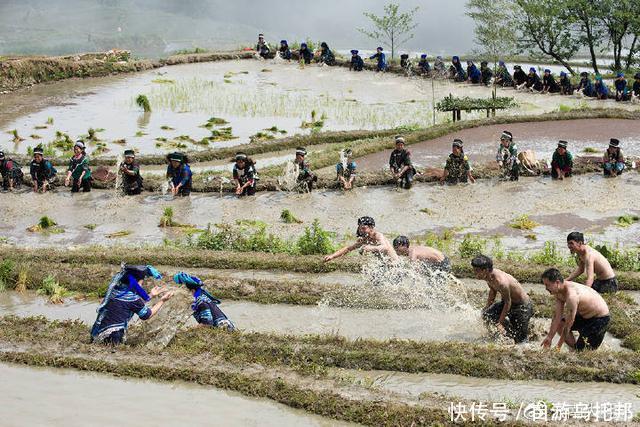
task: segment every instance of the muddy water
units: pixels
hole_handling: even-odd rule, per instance
[[[222,419],[226,425],[241,426],[304,426],[308,425],[319,426],[348,425],[306,413],[264,399],[247,398],[239,394],[182,382],[166,383],[133,379],[120,379],[108,376],[63,369],[32,368],[9,364],[0,364],[0,417],[4,426],[57,426],[118,425],[209,426]]]
[[[281,304],[266,305],[241,301],[224,301],[221,308],[233,321],[240,330],[300,335],[311,334],[333,334],[350,338],[371,338],[378,339],[401,338],[418,340],[453,341],[475,341],[481,339],[483,333],[477,313],[459,313],[455,316],[443,316],[441,311],[417,310],[388,310],[356,309],[320,306],[297,306]],[[0,293],[0,315],[14,314],[22,317],[40,315],[56,320],[77,319],[92,325],[96,315],[97,302],[84,303],[76,303],[70,300],[63,306],[47,305],[45,300],[32,294],[18,295],[12,292]],[[192,319],[190,325],[196,324]]]
[[[243,331],[301,335],[316,334],[329,334],[355,339],[360,338],[385,340],[394,338],[424,341],[486,342],[490,339],[480,319],[479,312],[468,307],[459,308],[415,309],[363,309],[323,305],[313,306],[301,306],[281,304],[261,304],[244,301],[224,301],[220,307],[235,324],[237,328]],[[47,304],[45,299],[32,293],[20,294],[13,292],[0,293],[0,316],[12,314],[22,317],[42,315],[51,320],[79,320],[90,326],[95,320],[98,301],[80,302],[69,299],[62,305]],[[607,333],[602,348],[615,351],[624,351],[618,339]],[[534,319],[532,328],[540,335],[549,328],[550,319]],[[161,326],[156,322],[150,325],[153,336],[148,345],[165,345],[169,341],[160,343],[156,336]],[[190,310],[187,302],[181,314],[177,308],[173,314],[186,319]],[[173,324],[167,326],[167,337],[172,337],[176,331]],[[184,323],[187,327],[195,325],[195,321],[191,317]]]
[[[372,129],[388,128],[404,125],[424,125],[433,123],[432,102],[450,94],[480,97],[490,97],[491,88],[438,81],[411,79],[391,74],[351,73],[347,69],[311,66],[300,69],[297,64],[256,61],[229,61],[181,65],[126,76],[59,82],[11,94],[0,100],[3,112],[0,116],[0,128],[4,137],[0,139],[0,147],[7,151],[25,153],[28,147],[53,140],[56,131],[66,132],[74,139],[86,133],[89,127],[106,129],[98,135],[111,151],[108,155],[121,151],[124,147],[110,142],[126,138],[127,146],[135,148],[141,153],[154,153],[174,150],[169,146],[156,147],[156,138],[173,139],[185,134],[197,141],[210,134],[208,130],[200,127],[211,116],[223,116],[230,124],[237,139],[214,143],[210,146],[228,146],[248,142],[251,135],[273,126],[287,131],[289,135],[309,133],[300,127],[303,120],[310,120],[312,110],[317,113],[316,120],[325,115],[325,130]],[[534,114],[557,110],[559,105],[577,106],[584,103],[588,106],[606,107],[614,105],[613,101],[585,101],[577,97],[532,95],[501,88],[500,95],[514,96],[520,107],[501,114]],[[144,115],[133,102],[138,93],[149,95],[153,113]],[[16,128],[25,141],[15,144],[5,132]],[[436,122],[448,120],[449,114],[437,113]],[[55,122],[44,129],[35,129],[36,126],[44,126],[50,116]],[[187,143],[187,149],[194,150],[204,147]],[[482,117],[482,113],[472,113],[464,117]],[[91,156],[96,146],[90,144],[88,151]],[[152,82],[159,79],[169,80],[173,83]],[[634,108],[628,105],[616,105],[623,108]],[[163,125],[175,130],[162,130]],[[37,135],[43,139],[35,139],[29,135]],[[147,135],[136,136],[139,131]]]
[[[505,130],[511,131],[520,151],[534,150],[539,160],[550,160],[559,140],[569,141],[569,150],[575,155],[585,155],[584,149],[588,147],[598,149],[597,153],[588,155],[602,156],[608,145],[610,138],[619,138],[625,154],[636,156],[640,154],[640,122],[635,120],[599,119],[558,121],[486,126],[463,130],[454,134],[412,145],[410,149],[413,161],[419,166],[442,167],[451,151],[451,143],[455,137],[464,140],[465,152],[472,162],[483,163],[494,161],[501,134]],[[357,159],[358,166],[365,170],[377,170],[388,167],[388,161],[391,149]]]
[[[210,223],[233,222],[238,219],[255,219],[268,223],[273,232],[286,237],[295,238],[317,217],[325,228],[338,233],[338,238],[353,239],[357,218],[366,214],[374,217],[379,229],[390,236],[401,234],[415,236],[448,228],[458,228],[460,236],[466,233],[479,233],[486,236],[503,235],[504,248],[533,249],[541,247],[547,239],[555,242],[564,249],[566,233],[578,228],[586,231],[589,238],[597,242],[635,244],[640,236],[640,223],[623,229],[614,224],[617,217],[624,214],[636,214],[638,175],[632,172],[615,179],[605,179],[598,175],[577,176],[561,182],[554,182],[547,178],[524,178],[517,182],[496,182],[484,180],[474,185],[442,186],[431,184],[418,184],[410,191],[399,191],[390,187],[358,188],[345,194],[337,191],[317,191],[310,194],[295,194],[279,192],[265,192],[251,198],[238,199],[230,195],[202,194],[174,200],[158,194],[115,198],[112,192],[102,191],[73,195],[64,190],[44,195],[31,194],[1,194],[5,208],[0,211],[0,237],[22,246],[140,243],[159,243],[165,238],[179,238],[181,231],[156,227],[163,210],[167,206],[173,207],[175,221],[203,227]],[[59,223],[66,231],[60,234],[29,233],[24,231],[45,214]],[[515,218],[524,214],[532,215],[541,225],[532,231],[518,231],[508,226]],[[282,209],[289,209],[303,224],[283,224],[279,217]],[[107,234],[128,229],[132,234],[111,240]],[[537,236],[537,240],[526,239],[531,232]],[[84,227],[89,224],[97,224],[93,231]],[[419,211],[427,207],[431,214]]]
[[[454,402],[456,397],[478,401],[511,402],[518,405],[522,402],[529,403],[544,400],[558,404],[565,402],[570,404],[581,403],[631,403],[634,413],[640,410],[640,398],[637,385],[583,382],[577,383],[568,383],[557,381],[548,381],[534,380],[520,381],[480,378],[443,374],[416,374],[380,371],[364,372],[360,371],[340,370],[334,373],[339,378],[349,381],[364,382],[380,388],[403,394],[418,396],[422,393],[438,393],[451,397]]]

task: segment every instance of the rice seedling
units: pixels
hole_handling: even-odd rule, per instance
[[[34,128],[35,130],[39,130],[48,129],[48,126],[46,125],[38,125],[34,126]]]
[[[635,215],[631,215],[627,214],[619,217],[618,218],[615,224],[621,227],[628,227],[633,224],[639,221],[640,221],[640,217]]]
[[[43,138],[39,135],[35,134],[31,134],[30,137],[32,139],[41,139]]]
[[[161,84],[174,84],[175,82],[175,81],[171,79],[158,78],[153,80],[152,79],[152,83]]]
[[[83,227],[91,231],[95,230],[95,229],[97,226],[97,224],[93,223],[89,224],[83,225],[85,226]]]
[[[163,214],[160,219],[159,227],[172,227],[174,226],[173,217],[174,212],[172,207],[166,207],[163,212]]]
[[[280,217],[283,222],[288,224],[295,223],[299,224],[303,222],[292,214],[290,210],[286,209],[283,209],[281,213]]]
[[[28,276],[28,269],[26,265],[21,265],[18,269],[17,280],[16,278],[15,288],[14,288],[16,292],[22,293],[26,292],[27,288]]]
[[[584,153],[597,153],[600,151],[596,149],[591,147],[585,147],[583,150]]]
[[[263,141],[275,139],[275,138],[272,134],[263,132],[258,132],[255,134],[250,136],[250,141],[253,142],[261,142]]]
[[[135,135],[135,137],[142,137],[148,135],[148,134],[142,131],[137,131]]]
[[[132,232],[128,230],[122,230],[115,232],[106,234],[105,237],[110,239],[115,238],[124,237],[129,235],[133,233]]]
[[[126,145],[126,139],[122,138],[123,139],[119,139],[112,141],[113,144]]]
[[[47,125],[53,125],[54,123],[54,119],[52,117],[48,117],[48,118],[46,122]]]
[[[523,230],[531,230],[535,228],[540,225],[540,224],[530,219],[528,215],[525,214],[518,217],[512,222],[509,225],[511,228]]]
[[[55,276],[50,274],[43,279],[41,284],[37,291],[37,295],[42,295],[48,297],[48,301],[53,304],[62,304],[64,301],[64,297],[68,296],[69,292],[67,289],[60,285]]]
[[[434,214],[435,212],[432,210],[428,208],[423,208],[419,210],[421,211],[420,212],[424,213],[430,216]]]
[[[149,101],[146,95],[140,94],[136,99],[136,103],[139,107],[143,109],[144,112],[151,112],[151,106]]]
[[[167,125],[163,125],[162,127],[161,125],[161,130],[171,131],[176,130],[172,127]]]
[[[42,216],[38,223],[34,225],[27,228],[27,231],[32,232],[39,232],[51,234],[56,234],[64,232],[64,229],[58,226],[56,222],[47,216]]]
[[[8,133],[12,135],[13,137],[12,141],[15,143],[18,143],[24,141],[24,138],[20,137],[18,133],[17,129],[14,129],[8,132]]]

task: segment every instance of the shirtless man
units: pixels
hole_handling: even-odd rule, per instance
[[[357,232],[358,240],[351,245],[342,248],[332,254],[325,257],[323,261],[328,262],[342,256],[356,249],[360,249],[360,253],[368,252],[389,257],[391,260],[396,261],[398,257],[391,244],[381,232],[375,230],[375,222],[373,218],[365,216],[358,219],[358,227]]]
[[[577,254],[578,258],[578,265],[576,269],[566,280],[571,282],[586,271],[586,276],[585,285],[592,288],[600,293],[616,292],[618,289],[618,284],[613,270],[608,260],[599,252],[584,243],[584,237],[582,233],[578,232],[571,232],[567,237],[567,246],[572,254]]]
[[[559,350],[564,343],[577,351],[588,349],[597,349],[602,343],[610,321],[609,309],[604,299],[595,290],[577,283],[565,280],[557,269],[551,268],[542,273],[542,280],[548,292],[556,298],[555,312],[548,335],[542,343],[543,348],[550,348],[556,333],[561,337],[555,347]],[[577,341],[571,331],[577,331],[579,335]]]
[[[526,342],[528,335],[529,321],[533,314],[533,308],[530,298],[516,279],[507,273],[493,267],[492,259],[483,255],[478,255],[471,262],[476,278],[486,281],[489,288],[487,303],[482,312],[482,316],[485,322],[496,324],[499,331],[512,339],[517,343]],[[498,292],[501,296],[501,302],[494,302]]]
[[[396,253],[401,256],[407,256],[413,262],[419,261],[428,268],[434,270],[439,270],[447,273],[451,273],[451,266],[449,258],[437,249],[425,246],[415,245],[411,247],[408,237],[404,236],[398,236],[393,241],[393,247]]]

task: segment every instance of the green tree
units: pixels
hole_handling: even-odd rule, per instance
[[[640,13],[637,12],[640,8],[640,0],[604,0],[600,2],[600,20],[608,36],[608,44],[612,49],[614,58],[613,69],[618,71],[623,69],[622,61],[624,56],[623,51],[627,49],[624,68],[628,70],[633,65],[634,57],[638,50],[638,37],[640,34]]]
[[[370,12],[364,12],[363,15],[370,19],[374,29],[368,30],[358,27],[358,31],[370,38],[383,43],[390,47],[391,51],[391,58],[394,58],[396,48],[414,37],[413,30],[417,27],[417,23],[414,22],[415,14],[420,7],[416,7],[408,12],[400,13],[399,8],[399,4],[391,3],[384,7],[385,16],[378,16]]]
[[[475,24],[475,42],[484,49],[484,53],[494,64],[494,69],[501,56],[512,54],[515,50],[516,46],[516,34],[512,24],[514,7],[513,1],[509,0],[468,0],[466,4],[467,12],[466,14],[474,20]]]
[[[516,7],[513,24],[521,33],[517,43],[520,51],[534,54],[538,51],[563,65],[571,74],[576,74],[569,62],[579,49],[580,45],[571,32],[571,19],[568,13],[572,0],[515,0]]]
[[[605,12],[604,0],[571,0],[570,4],[571,12],[571,21],[574,25],[576,32],[579,36],[579,41],[588,48],[593,70],[597,74],[599,74],[599,68],[597,62],[597,52],[599,48],[603,43],[606,37],[606,31],[599,17]]]

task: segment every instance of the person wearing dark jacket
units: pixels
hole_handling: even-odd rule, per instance
[[[614,177],[620,175],[624,171],[625,167],[625,161],[624,156],[620,147],[620,141],[617,139],[611,137],[609,146],[605,152],[603,159],[603,168],[604,176],[609,176]]]
[[[504,87],[513,87],[514,83],[513,82],[513,78],[509,72],[505,62],[503,61],[499,61],[498,69],[496,75],[495,84]]]
[[[194,318],[200,326],[219,328],[231,332],[235,330],[235,326],[222,311],[219,307],[221,301],[211,295],[203,286],[204,284],[201,279],[183,272],[180,272],[174,275],[174,282],[179,285],[185,285],[189,291],[193,294],[194,300],[191,306]]]
[[[351,70],[349,71],[362,71],[364,67],[364,62],[362,58],[359,54],[359,51],[354,49],[355,50],[351,50],[351,55],[352,55],[349,69]]]
[[[563,179],[572,175],[573,160],[573,156],[567,149],[568,144],[567,141],[560,140],[558,146],[552,157],[551,170],[552,179]]]
[[[371,60],[376,59],[377,62],[376,71],[381,72],[387,71],[387,67],[386,56],[383,52],[383,48],[382,47],[378,47],[375,54],[370,57]]]
[[[256,47],[256,53],[258,53],[261,57],[265,59],[269,57],[270,53],[270,49],[267,43],[265,42],[263,34],[259,34],[258,39],[258,41]]]
[[[411,153],[405,149],[405,142],[404,138],[400,136],[395,136],[395,147],[390,156],[389,163],[390,169],[399,186],[406,189],[411,189],[413,178],[416,172],[411,161]]]
[[[477,67],[473,62],[474,61],[467,61],[467,69],[468,81],[473,84],[479,84],[481,81],[482,75],[480,71]]]
[[[314,183],[317,182],[317,176],[311,170],[310,165],[305,159],[307,154],[307,150],[303,147],[297,147],[296,149],[294,162],[298,169],[298,175],[297,180],[298,186],[298,190],[304,192],[311,192],[313,189]]]
[[[310,64],[312,59],[313,59],[313,53],[308,47],[307,43],[301,43],[299,51],[300,62],[304,61],[305,64]]]
[[[429,63],[427,58],[427,54],[422,54],[418,63],[418,69],[421,75],[430,75],[431,71],[431,67]]]
[[[639,72],[634,75],[634,83],[632,87],[632,99],[636,101],[640,101],[640,72]]]
[[[236,183],[236,195],[241,196],[250,196],[255,195],[257,182],[258,178],[255,166],[255,162],[243,152],[237,152],[235,158],[235,163],[233,169],[233,178]]]
[[[124,154],[125,160],[120,165],[119,172],[122,176],[122,190],[125,195],[136,195],[141,193],[143,189],[143,179],[140,173],[140,166],[135,160],[135,154],[134,150],[125,150]]]
[[[82,192],[90,192],[92,185],[91,171],[89,167],[89,160],[85,150],[85,144],[80,140],[75,143],[73,150],[74,154],[70,159],[65,185],[67,186],[71,185],[71,192],[79,192],[82,187]]]
[[[280,49],[279,47],[278,53],[281,59],[287,60],[291,60],[292,56],[292,54],[290,48],[289,48],[287,40],[281,40],[280,45]]]
[[[57,180],[57,170],[55,169],[50,161],[44,158],[44,149],[40,146],[36,146],[33,151],[33,159],[30,165],[30,173],[32,180],[32,184],[34,192],[42,191],[43,193],[53,188]]]
[[[545,69],[543,77],[543,84],[542,93],[556,93],[560,92],[560,87],[553,76],[550,69]]]
[[[515,65],[514,68],[514,72],[513,77],[514,87],[519,90],[523,89],[525,86],[527,82],[527,75],[522,69],[520,65]]]
[[[335,56],[328,46],[326,42],[322,42],[321,45],[320,55],[319,62],[330,66],[334,66],[336,63]]]
[[[481,72],[481,80],[484,85],[487,86],[491,84],[491,80],[493,77],[493,72],[491,69],[488,65],[487,61],[482,61],[480,70]]]
[[[594,87],[589,77],[587,72],[581,72],[581,78],[580,82],[576,90],[578,92],[582,92],[584,96],[591,97],[596,97],[597,95]]]
[[[459,82],[463,82],[467,80],[467,73],[462,66],[462,65],[458,56],[452,56],[452,65],[450,68],[450,74],[454,81]]]
[[[192,172],[189,165],[188,158],[183,153],[175,152],[167,156],[168,165],[167,168],[166,176],[169,180],[170,189],[173,196],[189,196],[192,188]]]
[[[526,87],[532,92],[542,92],[543,86],[541,80],[537,73],[535,68],[531,66],[527,80]]]
[[[604,100],[608,99],[609,95],[609,90],[607,86],[603,81],[603,80],[602,76],[598,75],[597,75],[595,79],[594,91],[595,89],[597,99]]]
[[[616,92],[616,101],[627,101],[630,99],[629,92],[627,86],[627,81],[623,72],[618,72],[616,78],[614,81]]]
[[[560,74],[560,91],[561,95],[573,95],[574,90],[573,85],[567,73],[563,71]]]
[[[0,175],[2,178],[2,183],[4,191],[18,189],[22,185],[23,177],[23,173],[21,169],[20,165],[10,158],[6,158],[4,152],[0,150]]]
[[[129,265],[123,264],[120,271],[112,279],[105,296],[97,310],[98,314],[90,333],[92,342],[113,345],[118,345],[124,343],[129,322],[135,313],[142,321],[147,320],[158,313],[165,302],[171,298],[173,293],[164,288],[156,286],[148,294],[142,285],[146,277],[152,277],[158,281],[163,277],[154,267],[147,265]],[[161,299],[150,308],[145,304],[152,298],[161,295]]]

